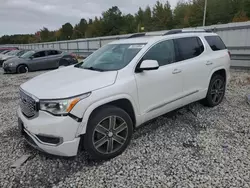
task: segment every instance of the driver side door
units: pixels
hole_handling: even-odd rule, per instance
[[[137,85],[138,93],[138,99],[140,107],[140,112],[145,117],[144,121],[147,121],[153,118],[157,117],[170,111],[180,107],[182,103],[181,97],[183,92],[183,88],[182,73],[180,65],[174,60],[176,59],[175,52],[175,48],[173,40],[165,40],[167,41],[162,41],[156,44],[145,54],[143,58],[138,65],[138,67],[143,60],[156,60],[159,64],[159,70],[152,70],[135,73],[135,77]]]

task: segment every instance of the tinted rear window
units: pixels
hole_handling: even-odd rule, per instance
[[[58,55],[60,53],[58,51],[54,50],[50,50],[46,53],[48,53],[48,55]]]
[[[204,51],[204,47],[202,42],[201,41],[198,37],[186,37],[188,38],[184,38],[176,39],[174,40],[177,47],[178,53],[177,57],[177,61],[180,61],[190,59],[198,56]]]
[[[219,36],[206,36],[205,38],[213,51],[217,51],[226,49],[226,47],[222,40]]]

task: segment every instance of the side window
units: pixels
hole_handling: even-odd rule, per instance
[[[54,55],[58,55],[60,53],[58,51],[54,50],[50,50],[48,51],[47,52],[48,57],[49,56]]]
[[[32,56],[35,58],[39,58],[47,56],[46,55],[45,51],[41,51],[36,53]]]
[[[219,36],[206,36],[205,38],[213,51],[217,51],[226,49],[226,47],[222,40]]]
[[[201,42],[200,38],[196,37],[186,37],[188,38],[184,38],[176,39],[174,40],[176,44],[178,50],[178,54],[177,59],[179,61],[190,59],[198,56],[204,51],[204,47],[202,42]]]
[[[175,51],[174,44],[173,40],[167,40],[169,41],[164,41],[159,43],[154,46],[147,52],[143,58],[143,60],[157,60],[160,66],[163,66],[175,62]]]

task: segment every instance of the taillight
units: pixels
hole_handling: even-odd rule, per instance
[[[76,54],[71,53],[70,55],[75,58],[77,57]]]

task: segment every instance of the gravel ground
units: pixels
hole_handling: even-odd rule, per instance
[[[196,103],[177,111],[158,118],[148,123],[137,130],[134,135],[131,144],[123,154],[109,161],[103,162],[91,162],[83,151],[75,158],[63,158],[50,156],[37,151],[28,146],[18,134],[16,111],[18,103],[18,86],[27,80],[43,72],[30,73],[22,75],[4,75],[0,71],[0,183],[0,187],[95,187],[191,187],[243,187],[250,188],[250,106],[246,102],[246,94],[250,92],[250,71],[231,70],[232,78],[227,91],[226,96],[222,104],[214,108],[208,108]],[[17,169],[9,168],[11,164],[24,154],[32,154],[31,158],[22,166]]]

